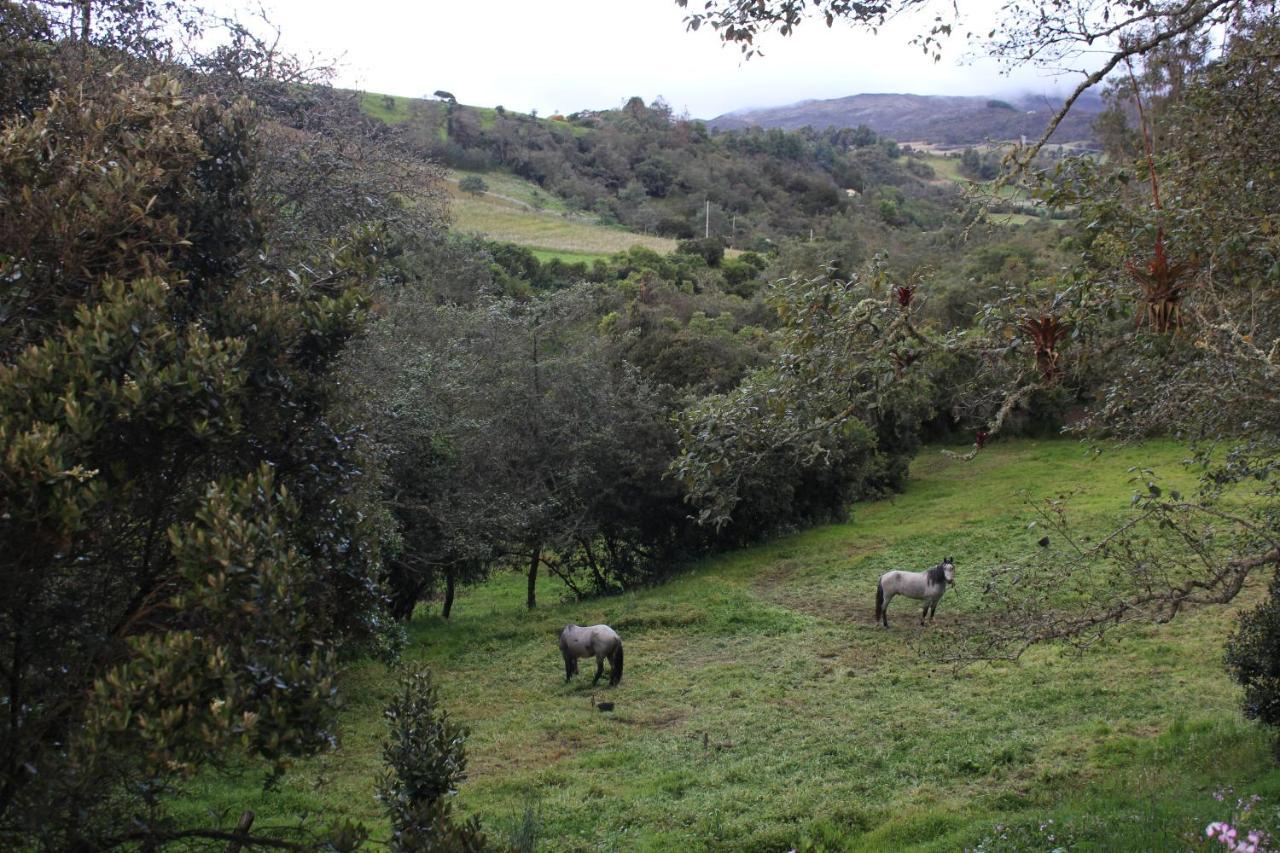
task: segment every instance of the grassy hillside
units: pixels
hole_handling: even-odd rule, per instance
[[[1261,793],[1271,809],[1280,793],[1265,733],[1239,718],[1238,693],[1223,673],[1221,647],[1233,613],[1220,610],[1185,615],[1172,625],[1133,631],[1082,657],[1038,648],[1016,663],[978,665],[958,672],[922,656],[910,603],[896,601],[889,632],[870,624],[876,576],[891,567],[925,568],[949,553],[957,562],[958,584],[938,605],[938,623],[963,629],[982,593],[984,572],[1002,555],[1034,547],[1027,500],[1074,490],[1076,511],[1100,524],[1127,502],[1129,465],[1156,466],[1178,482],[1179,448],[1166,444],[1108,450],[1098,458],[1069,441],[1021,441],[999,444],[968,464],[928,450],[915,462],[910,488],[897,498],[857,507],[853,519],[700,563],[664,586],[616,598],[522,610],[523,580],[506,574],[460,598],[451,624],[424,613],[413,622],[409,659],[430,662],[443,683],[446,706],[471,727],[469,776],[459,800],[500,837],[528,813],[538,827],[539,850],[787,849],[807,841],[836,850],[1182,849],[1199,844],[1205,823],[1232,816],[1214,792]],[[356,817],[382,827],[371,789],[392,675],[381,665],[362,664],[347,673],[340,749],[297,769],[276,793],[264,794],[254,785],[205,787],[202,805],[235,813],[246,807],[279,824],[298,811]],[[620,688],[597,691],[617,704],[610,715],[592,709],[589,680],[564,684],[554,635],[568,621],[610,623],[626,639],[627,671]],[[539,600],[553,603],[561,590],[546,582]]]
[[[1067,223],[1066,219],[1051,219],[1039,216],[1032,212],[1041,209],[1041,205],[1033,200],[1024,188],[1006,185],[999,188],[995,195],[996,199],[1014,203],[1029,212],[989,212],[989,219],[993,224],[1004,225],[1022,225],[1039,222],[1048,222],[1060,227]],[[927,153],[917,156],[934,170],[937,182],[951,183],[964,188],[976,188],[976,183],[961,173],[959,157],[935,153]]]
[[[471,172],[453,169],[448,176],[455,230],[532,248],[543,261],[555,257],[567,262],[590,261],[638,245],[663,253],[674,250],[675,240],[632,233],[622,228],[600,224],[596,218],[586,213],[571,214],[563,200],[542,190],[534,183],[501,171]],[[367,114],[389,124],[400,124],[414,118],[416,112],[437,110],[437,102],[365,92],[360,94],[361,109]],[[469,175],[480,176],[490,188],[482,196],[457,191],[457,181]],[[481,127],[491,127],[497,113],[493,109],[465,106],[461,108],[477,116]],[[584,133],[586,128],[573,128]]]
[[[602,225],[586,214],[571,215],[562,200],[543,192],[534,184],[514,176],[495,172],[477,173],[452,171],[448,183],[455,230],[528,247],[535,250],[544,259],[554,256],[567,261],[592,260],[639,245],[665,254],[675,249],[676,240],[632,233],[622,228]],[[458,190],[457,181],[469,174],[477,174],[490,187],[484,194],[476,195]]]

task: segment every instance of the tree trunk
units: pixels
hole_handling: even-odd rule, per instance
[[[455,591],[455,579],[454,572],[451,570],[446,573],[446,587],[442,613],[444,619],[449,619],[454,599]]]
[[[538,569],[540,561],[541,548],[540,544],[532,549],[528,573],[527,600],[527,609],[533,609],[536,607],[536,584]]]

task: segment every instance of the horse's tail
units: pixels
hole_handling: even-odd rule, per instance
[[[884,592],[882,582],[878,582],[876,596],[875,621],[879,622],[882,616],[884,607]]]
[[[610,657],[611,670],[610,677],[610,681],[612,685],[617,685],[621,680],[623,672],[624,660],[623,644],[620,639],[614,652]]]

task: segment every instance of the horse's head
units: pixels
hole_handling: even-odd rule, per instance
[[[943,573],[945,580],[948,585],[954,585],[955,581],[955,567],[952,557],[949,556],[944,558],[942,565]]]

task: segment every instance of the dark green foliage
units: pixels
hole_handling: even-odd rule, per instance
[[[333,743],[333,662],[321,621],[307,616],[307,568],[301,555],[288,545],[290,524],[296,523],[298,508],[275,483],[271,470],[265,467],[242,481],[211,485],[189,523],[169,529],[168,538],[181,583],[166,607],[189,614],[181,628],[163,635],[138,633],[128,639],[128,659],[96,681],[80,746],[86,759],[76,772],[93,773],[96,756],[117,751],[143,756],[157,767],[188,772],[222,763],[234,745],[274,761],[281,771],[288,756],[312,753]],[[180,712],[180,722],[165,718]]]
[[[937,176],[935,171],[931,165],[913,157],[905,160],[905,168],[911,174],[925,180],[934,180]]]
[[[480,176],[474,175],[468,175],[460,180],[458,185],[460,190],[475,195],[480,195],[485,193],[489,189],[486,183]]]
[[[450,720],[447,712],[440,708],[438,687],[434,684],[429,670],[419,669],[406,674],[399,686],[400,691],[387,708],[388,736],[382,747],[383,759],[388,768],[379,783],[377,795],[389,815],[392,828],[391,849],[408,853],[435,851],[442,853],[469,853],[491,849],[476,817],[458,822],[453,813],[452,798],[465,777],[466,759],[464,748],[467,730]]]
[[[1255,609],[1241,616],[1238,626],[1228,641],[1226,649],[1226,665],[1233,678],[1244,690],[1244,715],[1273,727],[1280,727],[1280,571],[1271,578],[1268,598]]]
[[[964,176],[976,181],[984,181],[993,180],[1001,174],[1001,159],[999,154],[993,151],[980,152],[972,148],[966,148],[962,153],[960,163],[960,171]]]
[[[366,422],[383,471],[388,512],[398,529],[386,562],[395,615],[406,619],[419,601],[443,595],[447,614],[453,591],[487,576],[492,567],[517,565],[527,572],[536,550],[538,571],[551,571],[576,595],[615,591],[660,579],[683,558],[715,545],[711,532],[690,524],[680,485],[664,475],[677,450],[669,420],[684,393],[729,389],[769,351],[767,308],[720,290],[730,272],[741,289],[756,289],[764,259],[750,254],[712,270],[700,254],[661,255],[636,247],[571,274],[604,283],[603,287],[579,286],[524,302],[494,302],[474,296],[453,307],[431,304],[445,294],[435,269],[401,259],[419,272],[378,296],[385,313],[350,359],[353,418]],[[519,246],[452,239],[446,243],[461,258],[474,255],[461,269],[489,268],[504,287],[565,288],[572,280]]]
[[[750,263],[740,259],[732,259],[721,263],[721,271],[724,277],[724,287],[726,291],[744,298],[749,298],[758,290],[760,269]]]
[[[46,104],[49,92],[53,89],[56,77],[56,69],[46,58],[54,42],[54,25],[34,4],[7,1],[0,4],[0,116],[29,115]]]
[[[0,556],[0,658],[4,671],[0,734],[0,844],[92,849],[132,840],[150,845],[187,830],[168,819],[166,808],[189,775],[234,764],[279,773],[292,759],[332,744],[335,658],[384,639],[377,536],[361,491],[357,434],[333,420],[331,365],[365,320],[367,282],[388,239],[363,208],[339,221],[369,226],[318,238],[305,179],[293,184],[294,203],[264,224],[258,192],[291,183],[266,169],[257,145],[260,115],[248,101],[191,93],[135,52],[108,77],[91,45],[76,45],[75,87],[12,103],[0,139],[0,279],[6,283],[0,306],[0,538],[13,545]],[[95,24],[124,51],[149,46],[147,4],[101,4]],[[285,233],[311,236],[307,263],[290,270],[273,265],[294,256]],[[38,36],[28,29],[0,44],[11,57]],[[56,64],[64,44],[27,55]],[[126,73],[135,61],[151,73],[140,83]]]
[[[351,360],[353,405],[370,424],[371,438],[383,461],[385,492],[400,534],[388,564],[396,615],[407,618],[418,599],[483,578],[491,566],[517,564],[524,570],[555,572],[575,594],[612,591],[656,578],[701,536],[688,525],[678,486],[662,476],[675,450],[668,405],[637,369],[613,360],[610,339],[593,339],[596,309],[589,291],[579,288],[531,303],[484,303],[472,308],[427,306],[411,291],[397,294],[386,322],[377,323]]]
[[[936,395],[933,379],[950,361],[919,349],[921,336],[912,323],[910,313],[890,298],[882,271],[874,267],[851,282],[821,278],[781,280],[772,286],[769,299],[782,324],[780,347],[770,366],[755,372],[730,393],[705,397],[680,415],[681,449],[673,468],[700,511],[699,519],[720,528],[731,522],[748,530],[809,523],[838,516],[854,498],[903,488],[908,463],[919,447],[922,423],[933,414]]]
[[[702,257],[708,267],[718,267],[723,259],[725,248],[723,241],[717,237],[710,237],[699,240],[689,240],[681,241],[677,246],[677,253],[696,255]]]

